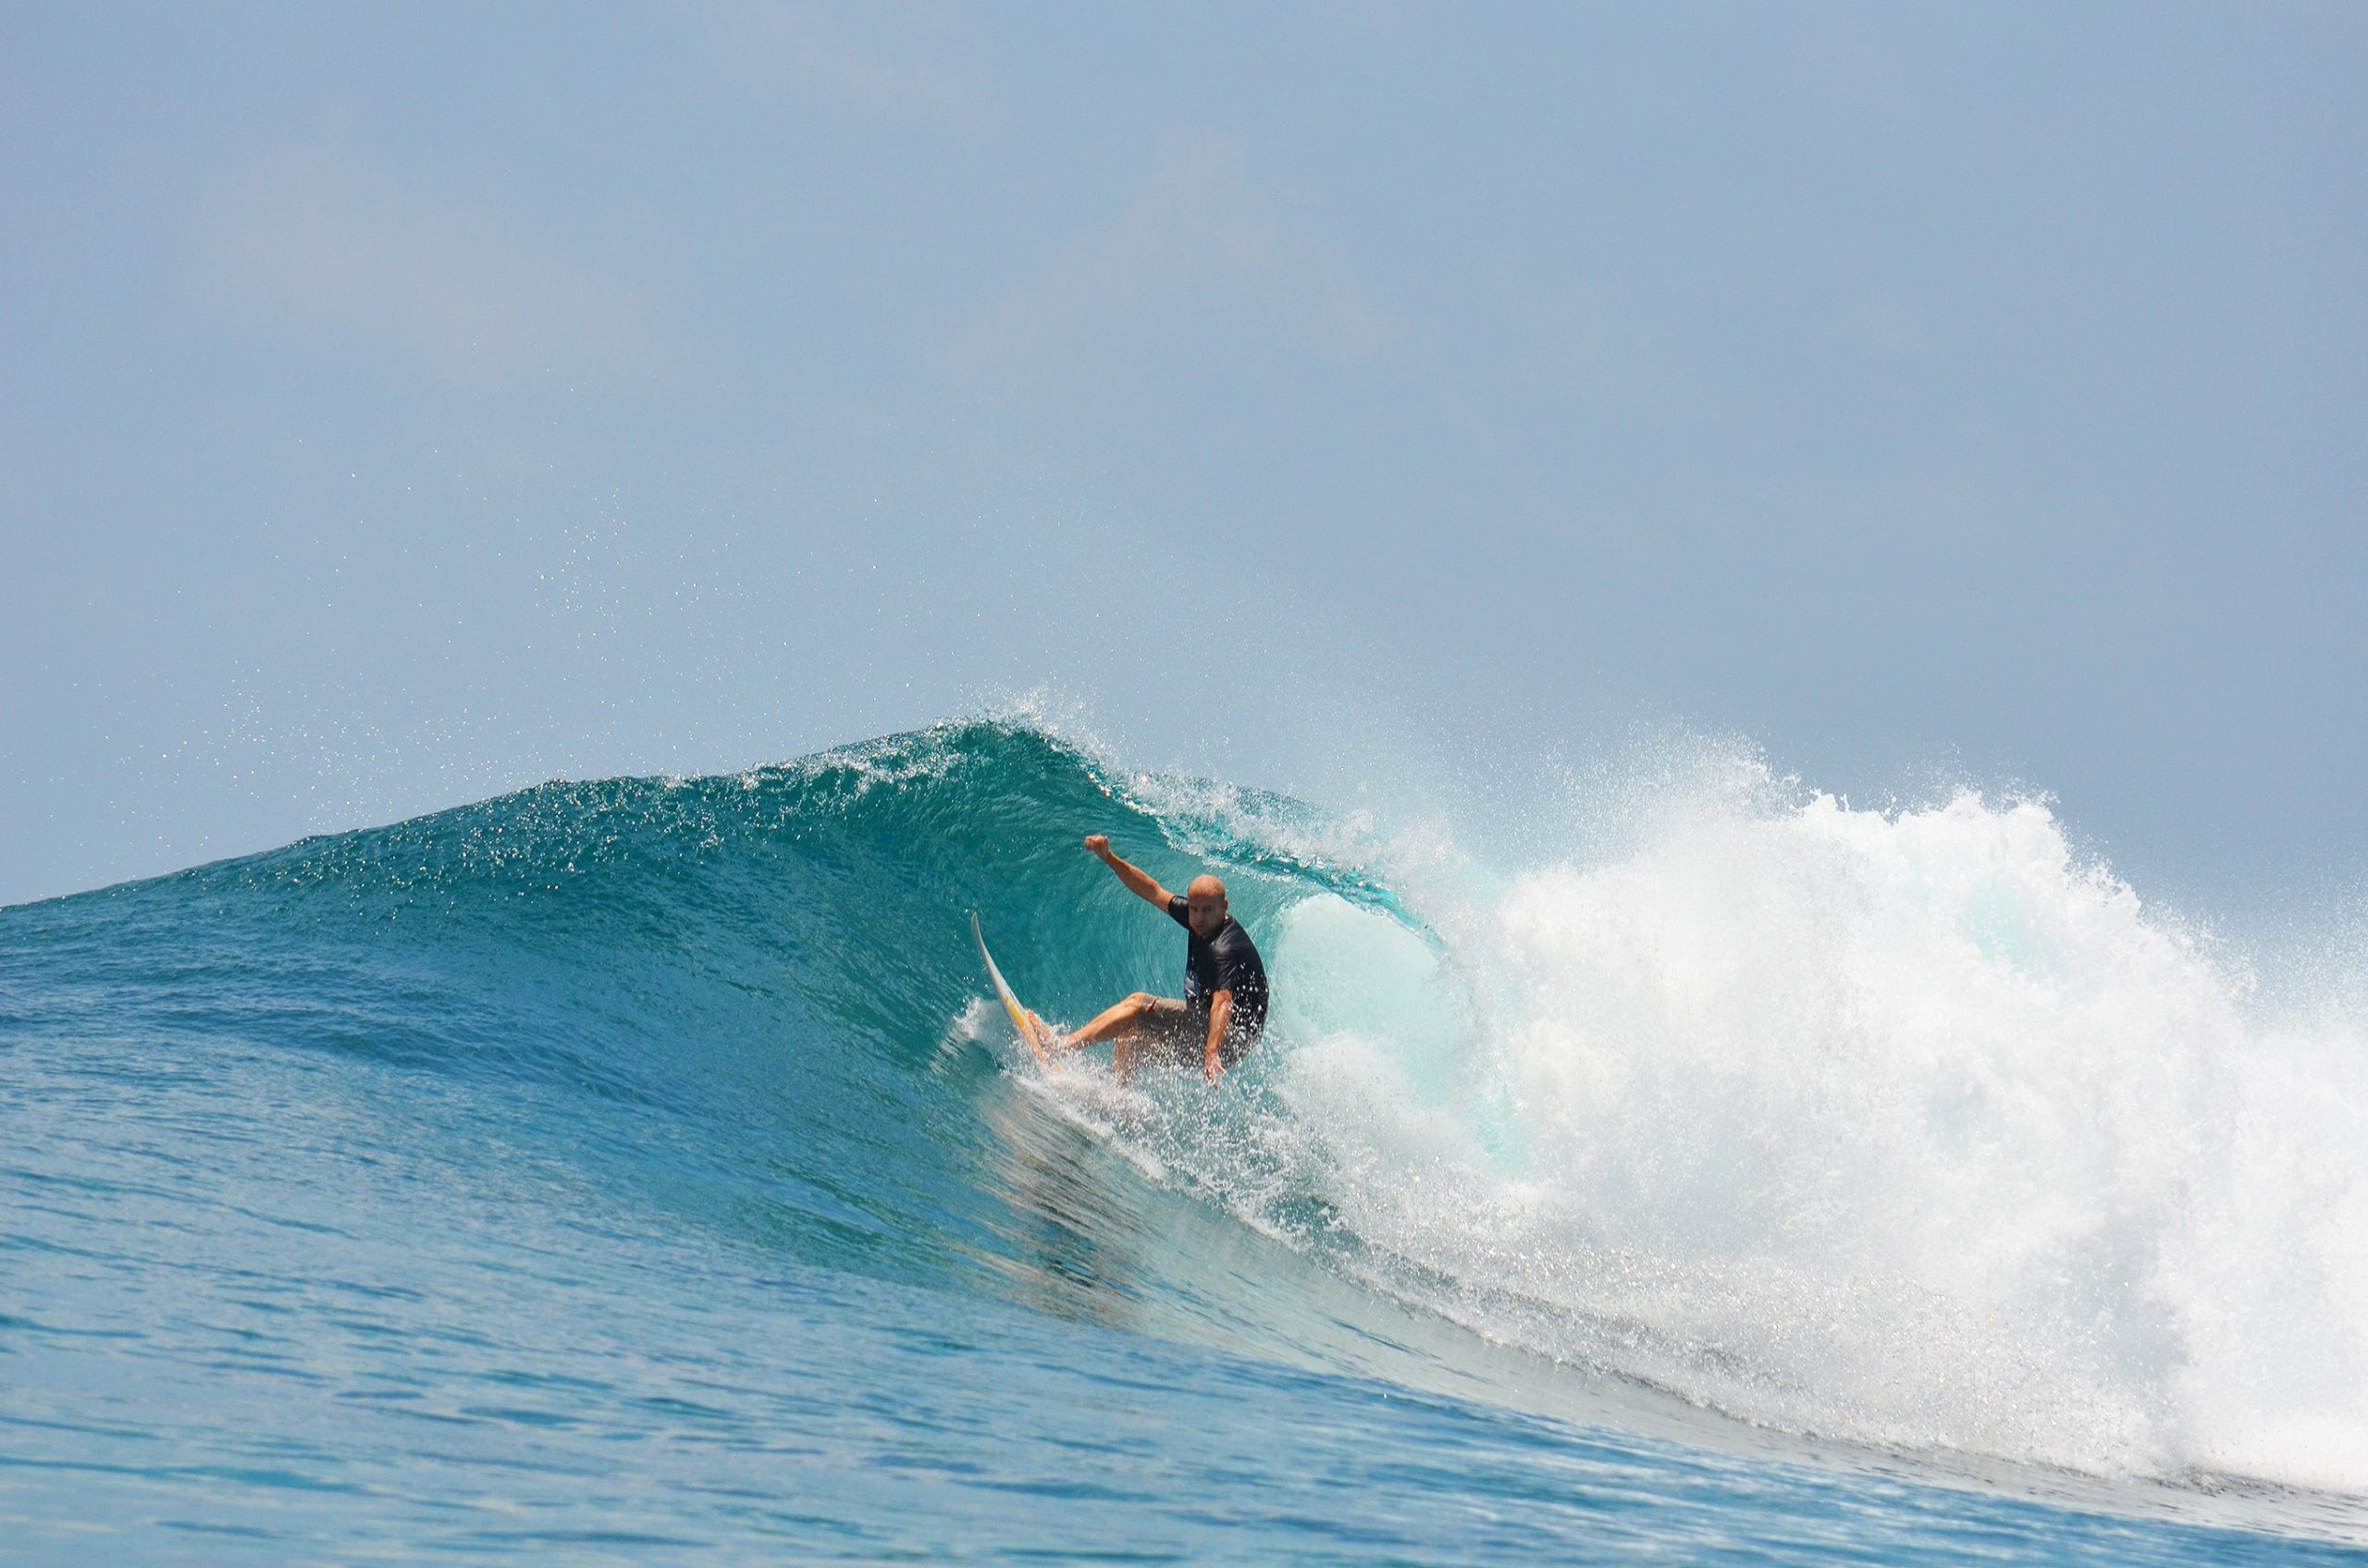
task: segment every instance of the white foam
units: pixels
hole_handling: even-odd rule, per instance
[[[1493,1337],[1661,1384],[1690,1399],[1787,1428],[2123,1473],[2230,1472],[2368,1493],[2368,1053],[2340,1019],[2281,1030],[2249,1015],[2246,982],[2103,870],[2081,863],[2044,806],[1960,796],[1934,809],[1882,814],[1820,798],[1776,807],[1745,790],[1697,796],[1607,864],[1540,868],[1435,914],[1445,949],[1328,896],[1296,906],[1272,943],[1292,1188],[1317,1195],[1396,1289]]]

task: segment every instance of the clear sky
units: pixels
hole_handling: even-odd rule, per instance
[[[1745,736],[1815,785],[1867,795],[1937,768],[2041,786],[2128,872],[2224,891],[2318,888],[2368,868],[2368,8],[2354,5],[805,6],[11,5],[0,11],[0,902],[66,891],[478,797],[546,776],[726,769],[925,722],[1042,687],[1137,758],[1335,794],[1409,748],[1464,759],[1582,750],[1639,720]]]

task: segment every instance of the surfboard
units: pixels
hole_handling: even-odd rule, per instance
[[[985,944],[978,913],[974,911],[971,917],[973,933],[987,971],[998,997],[1007,1011],[1016,1029],[1042,1064],[1052,1066],[1049,1040],[1041,1038],[1037,1024],[1030,1013],[1016,997]]]

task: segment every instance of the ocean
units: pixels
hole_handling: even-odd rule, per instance
[[[1094,747],[1017,720],[955,722],[730,776],[574,782],[0,913],[0,1557],[12,1563],[1030,1562],[2168,1563],[2368,1562],[2368,1058],[2342,984],[2266,997],[2239,955],[2161,912],[2074,845],[2044,803],[1960,795],[1879,811],[1740,771],[1671,785],[1609,831],[1491,855],[1449,832],[1128,767]],[[1171,884],[1214,869],[1274,973],[1270,1036],[1218,1092],[1178,1071],[1114,1081],[1106,1056],[1045,1073],[1009,1035],[968,933],[974,908],[1018,994],[1071,1025],[1128,991],[1178,989],[1183,939],[1079,847],[1091,831]]]

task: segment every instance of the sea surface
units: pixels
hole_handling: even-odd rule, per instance
[[[0,914],[0,1562],[60,1563],[1016,1562],[2216,1563],[2368,1562],[2368,1066],[2344,1008],[2266,1005],[2242,964],[2075,851],[2044,804],[1964,796],[1877,812],[1743,772],[1674,785],[1605,833],[1492,858],[1453,837],[1207,781],[1139,774],[1090,747],[1018,721],[953,723],[732,776],[573,783]],[[993,1007],[968,924],[975,908],[1020,995],[1071,1024],[1131,989],[1176,989],[1182,939],[1078,846],[1094,830],[1166,882],[1216,870],[1277,987],[1269,1041],[1218,1093],[1178,1072],[1116,1083],[1104,1060],[1041,1072]]]

